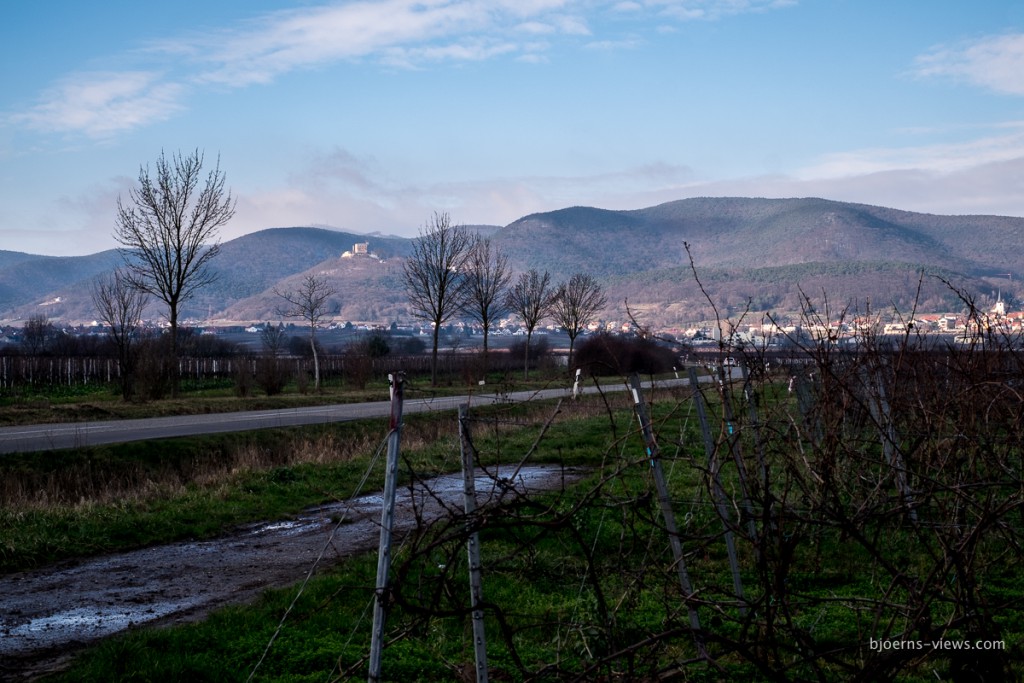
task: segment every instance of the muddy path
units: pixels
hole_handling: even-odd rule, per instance
[[[265,589],[296,584],[305,577],[320,555],[319,570],[346,556],[377,549],[382,499],[379,493],[309,509],[291,519],[250,525],[213,540],[169,544],[63,564],[46,569],[0,577],[0,680],[28,680],[64,667],[80,648],[131,628],[179,623],[200,619],[218,607],[250,601]],[[430,521],[462,508],[462,475],[455,473],[398,488],[395,517],[396,534],[413,528],[417,515]],[[557,490],[582,477],[582,472],[554,466],[524,466],[512,480],[502,478],[514,473],[510,465],[494,477],[478,470],[476,484],[479,505],[491,504],[511,486],[523,493]]]

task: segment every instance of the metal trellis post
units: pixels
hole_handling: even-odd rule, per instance
[[[694,593],[685,563],[680,536],[672,507],[668,489],[661,463],[660,452],[641,391],[639,376],[635,373],[629,378],[636,414],[639,420],[656,487],[659,504],[668,535],[681,589],[686,603],[691,627],[699,653],[703,657],[707,657],[702,630],[696,606],[692,601]]]
[[[708,469],[711,480],[711,490],[717,512],[723,524],[725,542],[733,579],[735,595],[740,602],[739,611],[741,616],[746,616],[746,609],[743,603],[744,595],[737,554],[727,498],[720,476],[720,463],[717,454],[717,445],[710,429],[705,402],[699,388],[696,368],[692,367],[689,370],[689,378],[700,424],[704,437],[706,454],[708,459]]]
[[[469,535],[467,545],[469,567],[470,595],[472,611],[472,629],[476,676],[477,683],[488,683],[488,670],[483,610],[478,607],[482,600],[482,585],[479,534],[474,528]],[[460,404],[459,409],[459,427],[461,447],[464,488],[464,506],[467,522],[472,527],[475,522],[476,501],[475,484],[475,451],[470,438],[467,422],[469,408],[468,404]]]
[[[404,377],[402,373],[388,376],[391,386],[390,432],[388,439],[386,468],[382,510],[376,586],[374,606],[368,682],[375,683],[380,680],[384,630],[387,610],[391,556],[391,545],[396,492],[396,483],[402,419]]]

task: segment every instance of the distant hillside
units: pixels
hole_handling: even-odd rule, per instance
[[[514,252],[517,264],[533,263],[560,273],[583,263],[594,263],[592,271],[618,274],[687,265],[684,242],[691,244],[693,255],[699,266],[744,269],[818,262],[866,261],[893,261],[940,266],[975,275],[1024,271],[1024,253],[1012,247],[1024,244],[1024,219],[989,216],[932,216],[863,205],[816,199],[697,198],[677,201],[634,211],[610,211],[580,207],[527,216],[511,224],[495,235]]]
[[[707,293],[723,313],[733,315],[745,311],[797,312],[806,296],[835,311],[845,307],[909,310],[920,284],[919,310],[959,310],[963,305],[945,282],[961,288],[981,305],[989,305],[997,294],[1014,307],[1024,300],[1024,219],[998,216],[940,216],[820,199],[694,198],[631,211],[576,207],[526,216],[506,226],[472,226],[508,252],[514,270],[548,269],[557,282],[576,272],[592,273],[607,287],[610,317],[622,318],[626,303],[653,322],[680,323],[710,316]],[[185,318],[248,321],[275,320],[281,301],[274,291],[294,289],[306,274],[324,275],[337,292],[330,305],[338,320],[392,322],[410,320],[401,278],[403,259],[410,253],[411,239],[305,227],[265,229],[224,243],[213,267],[219,280],[199,294],[182,313]],[[57,320],[84,321],[95,318],[89,294],[92,279],[120,263],[116,250],[83,257],[56,258],[0,251],[0,320],[22,320],[40,311]],[[339,258],[357,242],[368,242],[374,257]],[[691,255],[705,292],[701,292],[689,264]],[[149,313],[158,318],[161,309],[154,306]]]
[[[633,211],[615,211],[578,207],[526,216],[494,235],[497,242],[510,251],[515,268],[537,267],[550,270],[560,280],[578,269],[593,273],[607,282],[610,300],[622,314],[625,301],[663,322],[708,317],[713,313],[689,266],[690,254],[705,289],[724,313],[745,310],[787,312],[799,311],[804,294],[820,302],[827,297],[833,312],[852,304],[862,308],[910,310],[922,271],[929,274],[921,284],[922,310],[958,310],[964,306],[944,280],[964,290],[982,304],[989,305],[998,293],[1012,304],[1022,300],[1021,280],[1024,273],[1024,219],[994,216],[939,216],[819,199],[694,198]]]
[[[210,315],[221,318],[233,312],[244,313],[245,307],[239,308],[238,303],[267,292],[279,284],[287,289],[287,279],[331,259],[338,260],[344,252],[353,250],[353,244],[367,242],[371,252],[383,259],[402,258],[409,252],[411,244],[408,239],[402,238],[362,235],[316,228],[295,227],[269,229],[246,235],[222,244],[220,253],[214,263],[214,270],[218,277],[217,281],[190,304],[192,315],[199,317]],[[243,318],[256,320],[267,319],[266,315],[251,315]]]
[[[21,252],[16,252],[0,250],[0,268],[5,268],[16,264],[23,261],[39,258],[40,257]]]
[[[113,270],[121,260],[116,250],[109,250],[81,257],[64,257],[32,256],[15,260],[10,265],[0,265],[0,319],[26,319],[32,315],[42,313],[53,319],[65,319],[78,320],[95,316],[94,314],[84,315],[82,303],[90,300],[92,282],[96,276]]]
[[[379,321],[392,321],[398,318],[407,319],[406,300],[402,280],[404,258],[399,256],[381,260],[373,257],[359,256],[351,258],[332,257],[305,270],[285,277],[263,290],[245,298],[233,302],[225,309],[215,313],[213,317],[226,320],[275,321],[282,320],[279,312],[284,302],[277,292],[295,292],[308,274],[323,278],[336,293],[328,300],[327,308],[330,317],[341,320],[366,322]]]
[[[369,242],[371,251],[383,257],[402,258],[408,251],[411,242],[403,238],[369,236],[314,228],[295,227],[267,229],[224,242],[212,268],[217,277],[216,282],[202,291],[183,308],[182,318],[220,317],[237,302],[267,291],[288,278],[329,259],[336,259],[358,242]],[[81,257],[49,257],[0,251],[0,319],[18,321],[40,313],[56,320],[87,322],[97,317],[91,299],[92,284],[96,276],[110,272],[123,262],[117,249]],[[162,309],[155,301],[146,312],[153,319],[160,318]]]

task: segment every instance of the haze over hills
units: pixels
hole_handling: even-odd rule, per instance
[[[694,198],[626,212],[579,206],[526,216],[506,226],[474,226],[508,252],[514,270],[548,269],[557,282],[576,272],[591,272],[608,289],[609,317],[623,317],[627,299],[630,309],[652,324],[680,324],[713,316],[705,291],[723,314],[734,315],[747,308],[781,314],[798,311],[805,295],[835,311],[843,307],[910,310],[919,287],[918,310],[959,311],[964,306],[947,283],[954,285],[981,305],[989,305],[998,294],[1012,307],[1021,299],[1024,270],[1024,218],[992,216],[941,216],[819,199]],[[411,322],[402,285],[402,262],[411,250],[412,239],[305,227],[265,229],[224,243],[214,265],[219,280],[189,303],[182,317],[241,322],[276,320],[282,302],[275,292],[294,289],[306,273],[322,274],[337,291],[331,306],[337,320]],[[41,312],[54,319],[80,323],[95,318],[89,291],[93,278],[114,268],[120,260],[116,250],[87,256],[55,258],[0,251],[0,319],[15,322]],[[372,256],[340,257],[360,242],[368,242]],[[690,266],[691,256],[704,293]]]

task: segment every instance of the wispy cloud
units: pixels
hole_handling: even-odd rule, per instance
[[[616,2],[616,8],[634,11],[638,8],[655,10],[664,16],[686,21],[701,20],[719,20],[730,16],[774,10],[797,5],[797,0],[639,0],[635,2]]]
[[[996,127],[1001,133],[980,137],[962,142],[891,148],[878,148],[850,151],[826,156],[818,163],[802,171],[799,175],[804,178],[834,178],[877,173],[897,170],[916,169],[930,172],[949,173],[983,165],[1011,160],[1024,157],[1024,121],[999,123]]]
[[[564,0],[540,0],[513,2],[502,0],[385,0],[376,2],[360,2],[270,13],[244,26],[214,34],[186,39],[190,45],[166,44],[169,51],[182,53],[195,52],[198,45],[204,67],[199,80],[236,86],[268,82],[283,74],[297,69],[314,68],[339,61],[371,59],[392,66],[415,67],[423,63],[473,61],[524,51],[516,36],[555,35],[590,35],[590,30],[582,13],[572,11],[574,3]]]
[[[469,223],[508,223],[532,212],[557,209],[569,205],[584,203],[605,208],[639,208],[671,194],[693,179],[693,171],[688,167],[663,163],[655,163],[599,174],[556,176],[496,177],[467,181],[412,182],[394,177],[374,159],[360,156],[343,149],[313,156],[303,171],[290,177],[287,187],[265,188],[239,195],[239,208],[232,228],[241,232],[266,225],[325,224],[362,231],[380,230],[386,232],[410,235],[439,206],[450,212],[457,221]]]
[[[597,12],[658,15],[662,20],[715,19],[742,13],[763,11],[793,4],[793,0],[636,0],[628,3],[611,0],[361,0],[270,12],[222,30],[189,33],[150,41],[143,50],[110,57],[129,64],[124,70],[73,75],[44,92],[33,107],[7,116],[5,121],[43,131],[105,136],[165,119],[185,108],[184,95],[204,86],[237,87],[266,84],[296,70],[321,68],[343,61],[370,61],[392,68],[416,68],[430,64],[487,60],[502,56],[529,62],[547,62],[546,52],[557,37],[594,37],[586,46],[633,47],[636,42],[595,38],[587,18]],[[140,58],[146,60],[147,69],[134,66]]]
[[[6,120],[16,125],[22,125],[32,129],[62,133],[82,133],[90,137],[99,138],[168,118],[182,108],[180,101],[185,88],[180,84],[163,80],[161,74],[149,71],[125,71],[121,72],[92,72],[73,75],[44,93],[39,103],[24,111],[9,115]]]
[[[914,73],[922,77],[947,77],[1002,93],[1014,95],[1024,95],[1024,33],[1013,33],[1004,35],[992,36],[956,46],[940,46],[915,59]]]

